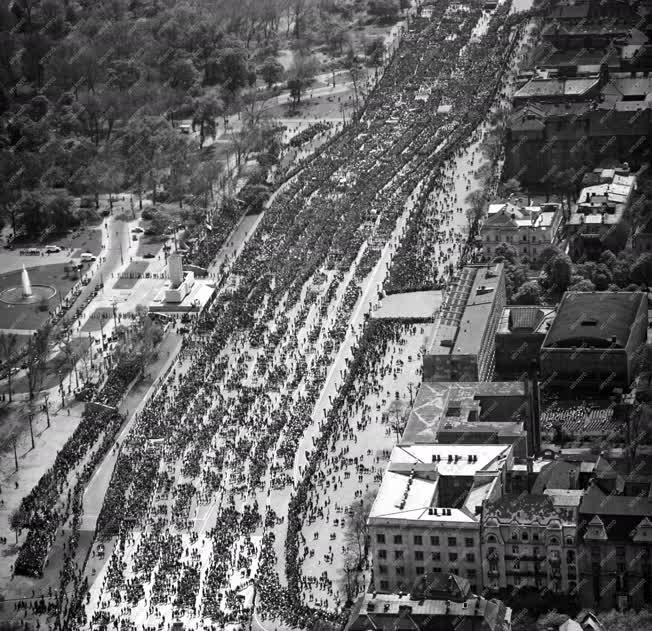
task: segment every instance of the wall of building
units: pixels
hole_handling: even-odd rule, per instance
[[[625,387],[629,385],[628,353],[623,349],[557,348],[550,348],[542,347],[540,357],[540,366],[543,384],[554,386],[572,387],[578,390],[589,389],[597,389],[609,394],[614,387]]]
[[[459,355],[448,354],[444,355],[424,355],[423,362],[423,377],[424,381],[446,382],[451,381],[460,381],[465,382],[479,381],[478,370],[478,360],[476,355]]]
[[[478,356],[478,381],[492,381],[495,367],[495,336],[506,302],[506,292],[505,277],[502,273],[496,288],[494,301],[491,310],[483,335]]]
[[[369,524],[369,539],[373,562],[373,577],[375,590],[382,593],[400,591],[409,592],[417,579],[428,572],[454,573],[469,580],[473,594],[482,590],[482,565],[480,555],[480,522],[469,523],[451,522],[440,523],[429,521],[421,524],[411,521],[409,526],[402,522],[394,525],[380,524]],[[400,542],[395,542],[394,537],[400,537]],[[380,534],[384,538],[384,542],[378,539]]]
[[[555,592],[571,592],[578,586],[577,557],[575,535],[575,526],[565,526],[559,530],[526,523],[521,523],[517,526],[502,524],[492,527],[485,526],[483,521],[482,536],[484,579],[485,587],[494,589],[527,585],[540,588],[546,587]]]
[[[652,127],[652,111],[648,108],[637,111],[618,112],[610,110],[589,112],[579,117],[569,116],[563,118],[551,117],[545,119],[545,128],[542,132],[524,131],[509,131],[505,154],[505,177],[517,177],[525,185],[535,185],[540,182],[555,169],[561,171],[572,168],[578,171],[588,172],[604,160],[613,159],[620,162],[628,161],[633,168],[640,166],[647,148]]]
[[[579,574],[579,597],[581,606],[598,609],[629,608],[639,609],[647,603],[652,602],[652,544],[633,544],[626,540],[621,541],[583,542],[580,546],[578,554]]]
[[[649,320],[648,307],[648,301],[645,296],[638,308],[634,321],[630,330],[630,336],[625,348],[627,353],[628,383],[632,382],[636,372],[637,352],[641,345],[647,342],[648,324]]]
[[[528,332],[496,333],[496,373],[502,377],[518,377],[529,369],[535,360],[538,365],[540,351],[545,337],[545,332]]]

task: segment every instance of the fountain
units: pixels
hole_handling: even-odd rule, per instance
[[[22,286],[22,294],[24,298],[28,298],[33,295],[32,290],[31,284],[28,273],[24,265],[23,264],[21,276]]]
[[[14,286],[4,290],[0,294],[0,301],[10,305],[26,305],[39,303],[39,305],[48,304],[43,301],[48,301],[56,295],[56,290],[53,286],[41,284],[32,285],[29,274],[23,264],[21,274],[21,286]]]

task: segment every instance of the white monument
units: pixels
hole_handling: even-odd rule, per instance
[[[184,276],[183,273],[183,264],[181,255],[177,252],[170,253],[168,260],[168,273],[172,288],[178,287],[183,281]]]
[[[24,298],[31,297],[32,295],[32,289],[31,284],[28,273],[24,265],[23,264],[21,276],[22,286],[22,294]]]
[[[181,303],[189,293],[195,281],[193,272],[184,272],[182,258],[178,252],[173,252],[168,258],[168,274],[170,281],[170,285],[165,292],[165,303]]]

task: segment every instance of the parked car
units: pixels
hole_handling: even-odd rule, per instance
[[[152,252],[148,252],[143,255],[143,258],[147,259],[151,259],[155,258],[155,254],[151,253]]]
[[[93,262],[95,261],[97,257],[91,253],[87,252],[83,252],[80,256],[81,261],[86,262]]]
[[[135,227],[137,228],[132,229],[132,232],[137,233],[143,233],[144,231],[144,229],[140,227]]]
[[[48,253],[57,253],[61,252],[62,248],[60,246],[54,245],[50,245],[46,246],[45,251]]]

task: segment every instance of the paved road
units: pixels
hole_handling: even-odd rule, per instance
[[[176,360],[182,344],[182,336],[170,329],[162,340],[159,350],[159,358],[146,369],[150,377],[138,383],[133,387],[119,408],[120,413],[126,414],[127,419],[116,439],[115,445],[122,444],[134,425],[137,416],[159,385],[159,377],[165,374],[168,369]],[[81,529],[95,531],[97,519],[103,503],[119,453],[119,449],[112,449],[105,457],[94,473],[85,491],[83,500],[84,510]]]

